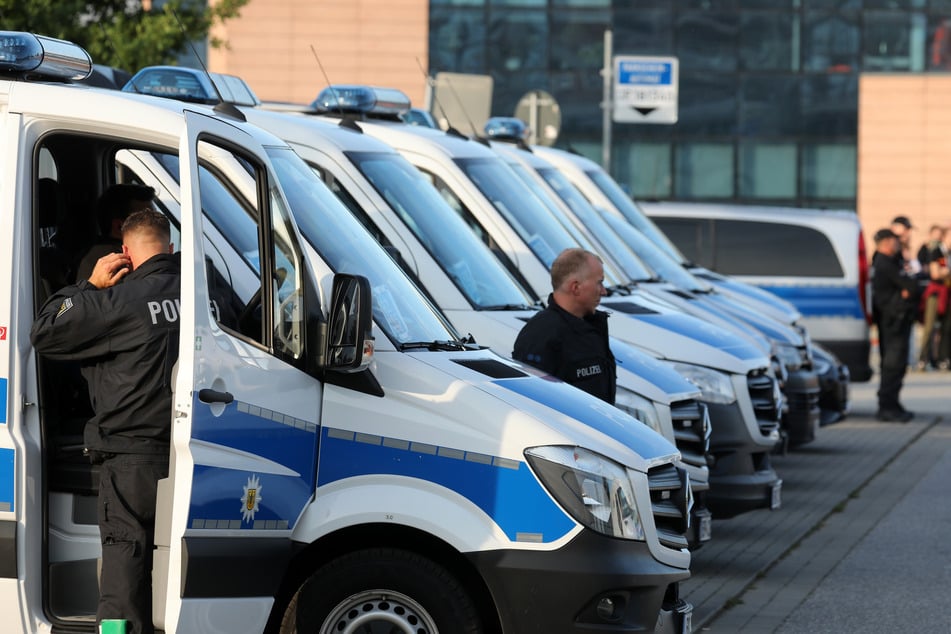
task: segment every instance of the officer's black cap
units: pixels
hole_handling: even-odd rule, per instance
[[[899,215],[892,220],[892,224],[898,224],[903,226],[907,229],[911,229],[914,227],[908,217],[903,215]]]
[[[873,239],[876,244],[886,239],[891,238],[897,238],[897,236],[894,232],[887,228],[884,228],[877,231],[874,235]]]

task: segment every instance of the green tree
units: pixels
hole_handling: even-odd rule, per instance
[[[75,42],[87,50],[95,63],[118,67],[133,73],[144,66],[159,64],[175,64],[181,54],[191,54],[190,42],[205,41],[213,25],[239,16],[240,9],[250,0],[218,0],[210,4],[202,0],[175,0],[144,2],[133,0],[0,0],[0,22],[3,30],[32,32]],[[216,38],[209,38],[209,45],[216,48],[227,45]]]

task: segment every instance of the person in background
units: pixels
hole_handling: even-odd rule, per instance
[[[128,634],[153,634],[151,578],[157,482],[168,475],[172,407],[171,370],[178,358],[179,322],[177,307],[180,299],[180,256],[172,254],[168,218],[153,209],[131,214],[121,226],[122,251],[101,256],[88,279],[55,292],[40,310],[31,330],[31,340],[38,353],[52,359],[79,361],[88,384],[94,414],[84,429],[84,450],[92,463],[99,466],[98,520],[102,547],[102,556],[97,623],[105,619],[124,619],[129,625]]]
[[[917,275],[921,272],[921,267],[917,259],[912,256],[911,247],[911,239],[912,233],[915,228],[907,216],[900,215],[893,218],[890,229],[894,235],[899,239],[901,262],[906,273],[913,276]]]
[[[909,422],[915,415],[901,405],[899,397],[907,367],[910,335],[916,312],[916,305],[913,298],[917,281],[904,271],[901,258],[901,247],[899,239],[890,229],[884,228],[874,234],[875,249],[871,271],[873,318],[878,331],[880,359],[880,383],[878,393],[878,410],[876,416],[879,420],[890,422]]]
[[[930,366],[937,367],[941,355],[940,351],[942,347],[941,335],[948,315],[949,283],[951,285],[951,272],[949,272],[947,254],[944,243],[945,229],[939,225],[933,225],[929,231],[929,241],[922,246],[918,254],[918,259],[921,264],[926,284],[919,305],[922,324],[921,333],[921,343],[916,368],[922,371]]]
[[[605,295],[603,263],[598,255],[580,248],[571,248],[561,252],[552,263],[551,270],[552,292],[549,296],[546,308],[535,315],[525,324],[516,339],[512,357],[538,368],[611,404],[615,403],[616,389],[616,362],[609,345],[607,313],[597,310],[601,297]]]
[[[88,279],[99,258],[107,254],[122,252],[121,228],[125,219],[134,212],[151,208],[155,193],[153,188],[143,185],[122,183],[110,186],[102,194],[96,204],[96,215],[99,232],[99,236],[80,258],[76,270],[75,281],[79,281]]]

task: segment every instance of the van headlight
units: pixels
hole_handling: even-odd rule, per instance
[[[618,387],[616,393],[615,404],[618,408],[634,417],[658,433],[661,433],[661,428],[659,416],[653,402],[625,388]]]
[[[696,365],[684,363],[672,363],[672,368],[688,381],[696,386],[701,392],[701,400],[709,403],[720,404],[731,404],[736,401],[736,393],[728,375],[711,369]]]
[[[591,451],[578,447],[555,446],[532,447],[525,451],[526,459],[536,475],[548,491],[563,508],[568,513],[583,526],[608,536],[641,541],[645,540],[645,532],[637,509],[632,485],[627,469],[612,460]]]

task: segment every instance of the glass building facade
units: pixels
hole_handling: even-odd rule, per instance
[[[574,149],[599,162],[602,154],[602,76],[605,30],[612,30],[614,55],[676,56],[680,64],[678,122],[672,125],[613,124],[611,172],[640,198],[723,201],[855,209],[859,73],[946,72],[951,69],[951,0],[430,0],[429,72],[479,73],[494,77],[493,115],[512,115],[521,96],[537,88],[551,93],[561,106],[562,124],[556,146]]]

